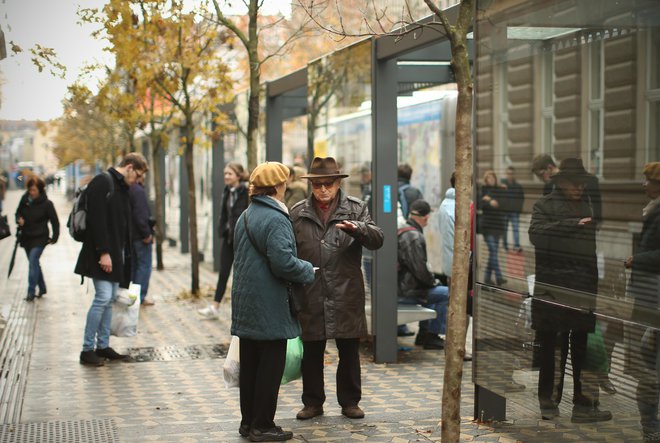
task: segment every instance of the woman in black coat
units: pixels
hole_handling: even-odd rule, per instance
[[[29,264],[27,301],[32,301],[36,297],[42,297],[47,291],[39,260],[47,244],[55,244],[59,236],[59,220],[53,204],[47,197],[45,190],[45,182],[37,176],[32,176],[26,183],[27,190],[21,199],[16,212],[16,221],[20,228],[20,244],[25,249]],[[50,222],[53,235],[49,236],[48,222]],[[38,286],[39,292],[35,292]]]
[[[499,285],[505,283],[499,266],[498,255],[499,244],[504,234],[506,227],[506,214],[501,207],[501,201],[504,196],[505,189],[498,185],[497,177],[494,171],[487,171],[484,175],[484,182],[478,202],[479,208],[483,211],[479,222],[480,232],[484,237],[488,250],[488,259],[485,271],[484,279],[485,283],[490,284],[495,283]],[[494,275],[495,281],[491,280],[491,275]]]
[[[220,264],[219,274],[213,304],[198,311],[200,315],[210,318],[217,316],[222,299],[226,290],[227,283],[234,261],[234,249],[233,240],[236,223],[239,217],[248,206],[248,190],[244,183],[248,177],[242,165],[238,163],[232,162],[227,164],[224,170],[224,181],[225,185],[221,207],[221,215],[218,228],[221,239]]]
[[[598,410],[598,387],[585,384],[583,375],[588,333],[594,331],[595,319],[593,313],[598,285],[598,276],[596,250],[596,223],[592,204],[585,191],[585,185],[591,176],[585,170],[580,159],[569,158],[561,162],[559,172],[554,176],[555,188],[551,193],[542,197],[534,206],[529,231],[530,241],[535,246],[536,270],[534,294],[532,306],[532,326],[536,331],[536,341],[539,345],[539,364],[538,397],[543,419],[554,419],[559,413],[558,406],[561,402],[565,370],[570,341],[571,358],[573,371],[573,405],[572,423],[584,423],[611,420],[611,412]],[[556,371],[556,361],[560,365]],[[585,395],[588,390],[592,396]]]

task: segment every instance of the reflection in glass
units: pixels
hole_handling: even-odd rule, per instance
[[[371,40],[367,40],[338,51],[311,63],[308,68],[308,148],[314,155],[323,157],[330,156],[335,157],[340,164],[342,169],[351,175],[342,184],[346,193],[361,198],[362,194],[360,179],[360,170],[371,161]]]
[[[477,10],[482,12],[476,21],[475,102],[477,121],[475,145],[475,178],[492,169],[500,175],[509,163],[517,169],[526,198],[520,217],[521,236],[525,279],[513,279],[509,252],[499,251],[499,262],[508,292],[497,286],[482,286],[475,299],[477,343],[494,344],[503,338],[507,346],[476,350],[475,379],[524,408],[512,408],[507,419],[540,419],[539,406],[545,406],[547,418],[560,422],[572,436],[584,436],[577,422],[607,418],[592,409],[574,417],[572,401],[558,403],[558,377],[547,390],[547,370],[535,371],[544,361],[532,350],[553,349],[554,373],[566,372],[564,392],[585,395],[588,404],[598,397],[600,410],[611,410],[615,440],[628,441],[657,438],[657,358],[659,281],[656,274],[645,282],[646,296],[654,301],[641,310],[634,295],[636,275],[621,265],[626,258],[638,254],[648,225],[648,198],[639,192],[640,172],[646,161],[660,159],[660,1],[646,0],[631,2],[550,0],[542,2],[507,0],[490,1],[477,0]],[[543,153],[552,154],[555,165],[548,188],[555,194],[562,161],[570,158],[581,159],[588,171],[601,177],[602,206],[592,200],[594,217],[589,254],[579,250],[587,230],[575,231],[584,203],[567,203],[559,196],[542,198],[544,183],[530,172],[532,159]],[[486,369],[487,353],[516,356],[525,370],[514,372],[514,379],[527,385],[527,390],[514,394],[507,391]],[[477,235],[475,278],[482,284],[488,263],[488,244]],[[510,66],[507,94],[497,94],[494,83],[504,62]],[[603,357],[585,373],[583,364],[596,360],[589,344],[599,335]],[[561,323],[572,316],[566,313],[581,314],[593,324],[566,328]],[[497,325],[513,325],[518,321],[526,333],[509,338],[505,331],[497,332]],[[509,126],[499,125],[498,113],[508,108]],[[605,436],[596,426],[585,438],[599,440]],[[591,269],[580,271],[576,261],[589,259]],[[534,308],[527,310],[527,306],[549,306],[558,316]],[[650,368],[647,383],[637,373],[643,367]],[[562,207],[571,209],[562,217],[554,217]],[[539,386],[544,396],[547,404],[539,405]],[[536,316],[559,333],[536,323]],[[570,353],[587,349],[587,357],[582,357]],[[565,269],[544,261],[549,257]],[[550,434],[537,439],[552,442]],[[535,303],[523,302],[530,294]],[[511,27],[525,32],[508,33]],[[510,298],[511,290],[520,298]]]

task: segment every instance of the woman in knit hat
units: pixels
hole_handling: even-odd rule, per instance
[[[239,217],[234,233],[234,250],[235,256],[232,292],[232,317],[231,334],[240,338],[240,402],[242,418],[239,433],[253,441],[280,441],[292,439],[292,432],[283,430],[274,423],[279,388],[285,365],[287,340],[301,335],[300,325],[290,310],[287,283],[308,284],[314,282],[314,270],[311,263],[297,258],[295,237],[284,198],[289,169],[279,162],[267,162],[256,166],[250,177],[249,191],[251,202],[247,210]]]
[[[626,351],[626,372],[638,380],[636,396],[644,442],[660,442],[660,422],[658,415],[660,400],[660,333],[658,327],[658,314],[660,307],[660,161],[646,164],[643,170],[644,180],[643,187],[649,201],[642,211],[643,227],[635,253],[626,260],[625,267],[633,269],[626,294],[633,299],[633,313],[627,336]]]

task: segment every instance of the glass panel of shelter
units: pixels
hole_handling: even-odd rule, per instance
[[[475,383],[509,399],[509,420],[539,418],[539,407],[552,410],[543,401],[550,399],[557,408],[562,425],[570,423],[562,417],[575,417],[573,391],[600,402],[599,409],[613,412],[613,432],[624,440],[639,441],[640,415],[637,403],[657,394],[658,366],[659,284],[657,267],[631,280],[631,270],[624,268],[624,260],[652,246],[635,243],[645,235],[643,208],[650,202],[639,183],[645,160],[657,161],[658,98],[655,94],[659,64],[657,54],[660,7],[659,2],[570,1],[527,2],[530,7],[522,9],[519,1],[501,0],[494,9],[491,2],[477,0],[477,10],[484,11],[477,22],[476,115],[475,166],[478,235],[475,274],[477,285],[475,308]],[[568,356],[563,403],[557,378],[541,381],[539,366],[553,364],[557,373],[561,361],[548,356],[563,335],[573,335],[554,356]],[[565,167],[546,184],[542,172],[532,173],[533,160],[543,153],[552,154],[557,166]],[[508,108],[507,160],[494,134],[495,112]],[[499,103],[492,84],[504,60],[507,66],[508,104]],[[515,168],[515,175],[525,194],[522,203],[500,181],[509,166]],[[515,243],[511,215],[520,206],[519,244]],[[587,346],[584,335],[599,328],[605,347],[594,345],[592,333]],[[597,164],[589,164],[594,140],[602,136]],[[588,103],[590,90],[603,98],[596,109]],[[590,66],[602,66],[602,77],[590,75]],[[491,170],[498,179],[486,184],[482,178]],[[605,358],[595,359],[594,349],[605,349]],[[602,47],[595,56],[590,49],[596,40]],[[600,172],[602,177],[587,176],[588,172]],[[608,379],[618,392],[612,396]],[[583,160],[584,172],[576,161],[570,158]]]

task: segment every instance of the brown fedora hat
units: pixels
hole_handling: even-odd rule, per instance
[[[300,177],[304,179],[327,178],[331,177],[340,178],[344,178],[350,176],[347,174],[342,174],[334,157],[327,157],[323,158],[319,157],[315,157],[312,161],[308,173]]]

